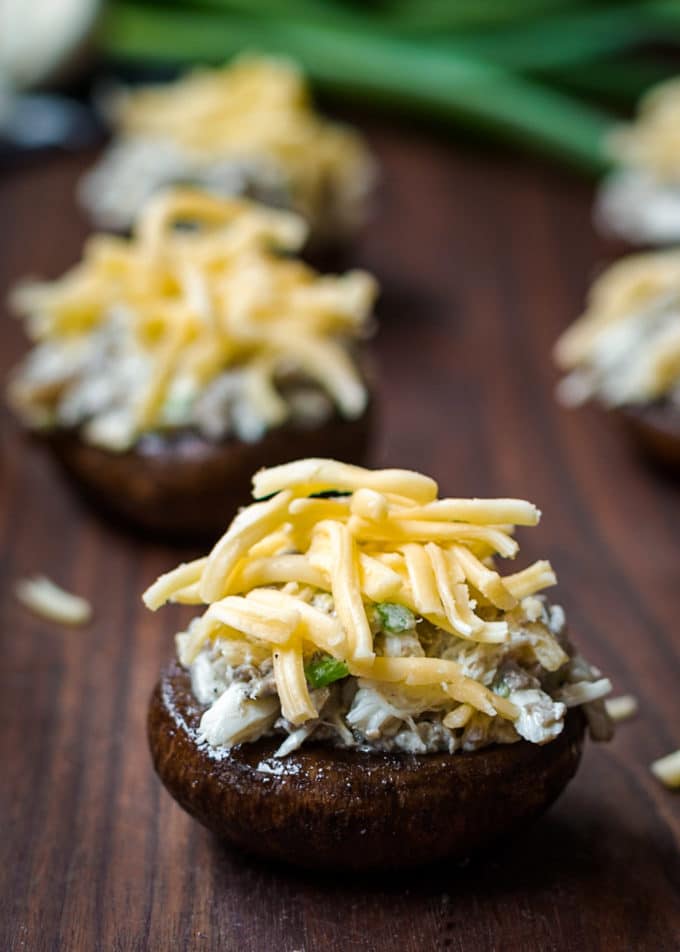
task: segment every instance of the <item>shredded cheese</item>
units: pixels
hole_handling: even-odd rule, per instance
[[[608,716],[615,722],[620,722],[634,716],[638,710],[638,703],[636,698],[632,695],[623,695],[609,698],[605,701],[605,705]]]
[[[173,426],[172,401],[181,392],[194,408],[211,383],[228,371],[242,375],[243,400],[264,429],[281,425],[292,410],[276,386],[277,375],[295,373],[330,398],[344,417],[357,418],[367,406],[367,391],[348,349],[352,341],[365,335],[377,288],[372,276],[357,270],[340,277],[322,277],[301,261],[278,252],[297,252],[307,232],[301,219],[290,213],[270,210],[245,200],[218,198],[191,188],[178,188],[155,196],[141,211],[133,237],[98,236],[87,241],[83,261],[56,282],[24,284],[11,298],[16,311],[27,319],[27,329],[40,349],[50,346],[61,363],[74,354],[74,378],[86,374],[82,355],[99,345],[104,331],[120,342],[129,363],[142,366],[133,384],[120,394],[129,441],[149,429]],[[49,386],[32,375],[30,359],[10,382],[10,401],[30,426],[61,413],[61,397],[70,377]],[[108,408],[96,409],[86,432],[101,433]]]
[[[539,511],[521,500],[448,500],[436,501],[437,484],[420,474],[401,470],[372,471],[330,460],[310,459],[260,471],[253,477],[253,494],[261,499],[242,509],[208,558],[194,561],[162,576],[144,595],[145,602],[153,611],[168,601],[204,602],[208,609],[181,644],[181,661],[190,665],[207,641],[250,643],[270,650],[283,716],[295,726],[317,716],[304,677],[304,660],[320,651],[345,664],[351,675],[363,679],[440,692],[443,705],[451,704],[449,724],[464,724],[474,711],[512,721],[518,717],[518,707],[466,673],[459,663],[444,658],[412,656],[388,657],[377,654],[370,620],[375,603],[389,600],[470,643],[493,646],[507,642],[508,628],[503,613],[556,580],[548,563],[543,561],[503,579],[481,546],[514,555],[518,545],[510,536],[515,526],[505,522],[513,512],[526,524],[536,524]],[[568,659],[558,644],[542,645],[536,634],[537,648],[553,671]],[[332,596],[334,611],[331,615],[314,604],[314,592]],[[477,612],[482,603],[495,611],[490,622]],[[423,525],[434,529],[436,541],[428,540]],[[429,506],[436,518],[426,519],[421,509]],[[417,519],[404,519],[406,509],[417,511]],[[598,697],[606,685],[597,683]],[[317,495],[341,492],[346,496]]]
[[[457,729],[465,726],[472,715],[474,710],[472,706],[467,704],[460,704],[443,718],[443,725],[451,729]]]
[[[92,611],[90,603],[83,598],[70,593],[66,591],[44,576],[37,576],[31,579],[24,579],[17,582],[15,588],[16,597],[24,606],[36,614],[51,621],[66,625],[81,625],[86,623],[91,619]]]
[[[126,154],[134,163],[135,147],[147,160],[139,173],[148,173],[154,146],[161,180],[164,156],[180,166],[175,171],[210,181],[220,182],[220,176],[210,169],[222,170],[225,187],[243,188],[243,180],[282,199],[320,230],[356,224],[375,176],[375,165],[360,135],[346,126],[326,120],[315,113],[304,77],[291,61],[249,55],[237,58],[232,64],[218,69],[199,69],[185,75],[173,83],[143,87],[117,96],[111,103],[112,118],[118,134],[115,143],[102,162],[85,181],[84,198],[95,210],[110,211],[95,187],[107,195],[112,179],[124,178]]]
[[[274,650],[273,659],[274,673],[279,691],[283,716],[293,724],[298,725],[317,716],[317,712],[310,698],[305,678],[301,645],[298,640],[290,643],[287,647]]]
[[[395,469],[371,471],[360,467],[328,459],[304,459],[294,462],[261,470],[253,476],[253,493],[255,497],[266,496],[286,488],[293,489],[301,495],[333,491],[353,493],[364,488],[385,494],[396,492],[413,502],[428,502],[436,499],[438,488],[436,482],[428,477],[416,472]]]
[[[676,789],[680,787],[680,749],[655,761],[650,765],[651,772],[667,787]]]

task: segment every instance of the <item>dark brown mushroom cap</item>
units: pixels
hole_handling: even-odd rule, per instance
[[[648,456],[670,469],[680,471],[680,411],[667,402],[623,407],[617,411],[629,432]]]
[[[318,427],[301,427],[288,423],[268,431],[254,444],[232,439],[215,444],[192,432],[181,432],[168,437],[145,436],[129,452],[117,453],[87,444],[76,431],[55,431],[48,436],[49,444],[61,464],[88,497],[111,515],[153,534],[171,536],[214,536],[224,531],[239,507],[251,501],[251,477],[258,469],[305,457],[330,457],[358,463],[364,462],[371,436],[373,412],[371,404],[361,417],[350,421],[336,415]]]
[[[222,752],[198,741],[197,731],[204,708],[192,694],[189,673],[174,663],[164,672],[152,695],[148,719],[148,734],[155,769],[171,794],[185,810],[218,836],[251,853],[304,866],[362,870],[413,866],[449,857],[462,858],[504,834],[513,832],[542,813],[556,798],[577,770],[582,750],[585,718],[577,708],[568,712],[565,728],[557,739],[541,747],[527,742],[494,746],[470,753],[417,755],[372,753],[338,749],[320,744],[306,746],[279,760],[272,757],[282,738],[265,738]]]

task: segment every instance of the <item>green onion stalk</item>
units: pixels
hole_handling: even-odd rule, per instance
[[[319,0],[250,0],[187,0],[171,4],[162,6],[140,2],[120,2],[112,4],[101,37],[103,52],[117,61],[172,64],[219,63],[244,50],[269,54],[285,54],[297,61],[318,87],[336,95],[446,124],[458,125],[557,159],[590,174],[599,174],[610,165],[602,144],[615,118],[603,109],[580,100],[578,95],[627,104],[656,70],[597,65],[618,54],[628,54],[639,40],[680,37],[680,15],[671,0],[646,3],[568,5],[557,0],[466,0],[459,5],[428,0],[429,17],[444,19],[450,6],[449,21],[433,36],[424,37],[414,30],[418,4],[411,0],[355,5]]]

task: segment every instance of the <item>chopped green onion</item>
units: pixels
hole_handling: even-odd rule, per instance
[[[263,496],[258,497],[254,497],[254,502],[258,503],[260,502],[264,502],[268,501],[276,496],[281,490],[277,490],[273,492]]]
[[[322,491],[310,494],[309,498],[313,498],[328,499],[346,497],[352,495],[352,493],[348,491],[343,491],[332,489],[328,490]]]
[[[413,629],[415,625],[415,615],[406,607],[395,603],[387,602],[376,604],[376,612],[381,623],[382,629],[387,632],[394,634],[402,633]]]
[[[335,659],[329,655],[317,656],[308,663],[305,667],[305,676],[310,686],[314,689],[320,688],[334,682],[342,679],[348,676],[349,670],[347,664],[343,661]]]
[[[492,692],[503,698],[507,698],[510,693],[510,688],[503,676],[499,676],[494,682],[492,686]]]

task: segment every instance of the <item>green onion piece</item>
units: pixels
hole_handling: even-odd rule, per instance
[[[510,691],[509,686],[502,675],[496,679],[492,685],[492,692],[500,697],[505,698],[509,697]]]
[[[346,497],[352,495],[352,493],[348,491],[342,491],[333,489],[329,489],[310,494],[308,498],[312,498],[329,499]]]
[[[305,675],[308,682],[312,689],[317,689],[344,678],[348,676],[349,672],[347,664],[343,661],[335,659],[329,655],[324,655],[315,657],[305,667]]]
[[[387,602],[376,604],[376,612],[380,620],[382,628],[384,631],[394,634],[402,633],[413,629],[415,625],[415,615],[406,607],[395,603]]]

